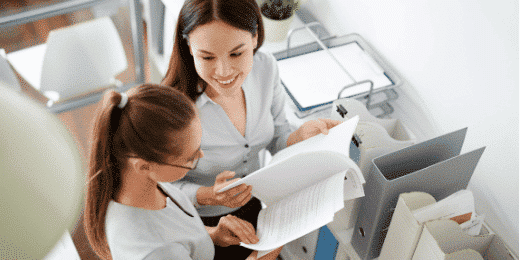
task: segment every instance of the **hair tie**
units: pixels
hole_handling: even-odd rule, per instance
[[[126,105],[128,102],[128,95],[125,93],[120,93],[121,97],[121,100],[118,106],[118,108],[123,109]]]

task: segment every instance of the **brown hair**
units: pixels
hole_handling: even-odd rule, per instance
[[[258,34],[258,43],[254,53],[262,46],[264,38],[264,30],[260,10],[255,0],[186,0],[180,12],[177,22],[174,45],[167,73],[161,84],[172,87],[175,86],[194,101],[206,90],[207,83],[197,74],[192,55],[191,57],[188,41],[189,34],[199,26],[215,21],[222,21],[236,28],[250,32],[254,36]]]
[[[118,107],[122,99],[122,95],[112,90],[104,94],[101,105],[98,109],[93,130],[93,140],[87,177],[89,181],[87,185],[84,222],[87,237],[95,252],[103,259],[112,259],[105,234],[105,218],[109,202],[114,199],[121,186],[121,170],[125,165],[126,160],[129,156],[141,158],[147,161],[161,163],[170,155],[179,156],[182,152],[182,148],[168,135],[182,131],[187,128],[196,115],[193,103],[183,94],[173,88],[156,85],[145,84],[134,88],[128,91],[128,103],[122,108]]]

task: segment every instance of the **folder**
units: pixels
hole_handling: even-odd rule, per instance
[[[419,260],[423,259],[440,260],[448,259],[453,260],[458,259],[462,260],[485,259],[515,260],[516,259],[498,235],[489,232],[485,225],[482,228],[481,236],[470,236],[464,233],[456,222],[452,220],[433,220],[425,223],[424,228],[414,253],[412,260]]]
[[[490,232],[484,225],[479,236],[470,236],[463,232],[460,227],[455,221],[449,220],[437,220],[421,223],[414,218],[413,211],[437,202],[430,194],[423,192],[400,193],[397,205],[395,209],[387,235],[379,256],[378,260],[389,260],[400,259],[404,260],[415,259],[462,259],[466,260],[471,259],[515,259],[512,254],[507,248],[499,236]]]
[[[399,195],[398,202],[393,215],[379,258],[380,260],[403,259],[401,260],[411,259],[416,247],[424,225],[420,223],[414,218],[412,211],[436,203],[436,201],[434,197],[427,193],[421,192],[411,192],[409,193],[403,193]]]
[[[466,188],[485,147],[461,155],[460,153],[467,129],[465,128],[442,136],[425,141],[373,159],[371,170],[366,180],[365,192],[366,196],[360,200],[361,204],[351,242],[354,249],[362,259],[371,259],[379,256],[399,195],[404,192],[421,191],[429,193],[437,199],[440,200],[457,191]]]

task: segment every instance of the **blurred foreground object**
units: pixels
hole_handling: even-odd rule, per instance
[[[10,89],[0,82],[0,235],[0,259],[41,259],[51,250],[67,229],[72,230],[81,209],[84,180],[82,159],[73,138],[57,117],[49,112],[40,104]]]

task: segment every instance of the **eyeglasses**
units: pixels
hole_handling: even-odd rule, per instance
[[[167,165],[169,166],[182,168],[190,170],[192,170],[196,169],[198,162],[200,158],[200,151],[199,154],[195,160],[193,162],[193,166],[191,167],[184,166],[180,165],[176,165],[162,162],[159,162],[159,164]],[[127,158],[139,158],[137,157],[127,156],[129,157]]]
[[[200,158],[201,157],[197,157],[194,161],[192,167],[183,166],[181,165],[177,165],[166,163],[161,162],[160,164],[162,164],[170,166],[182,168],[190,170],[192,170],[196,168],[199,160]]]

